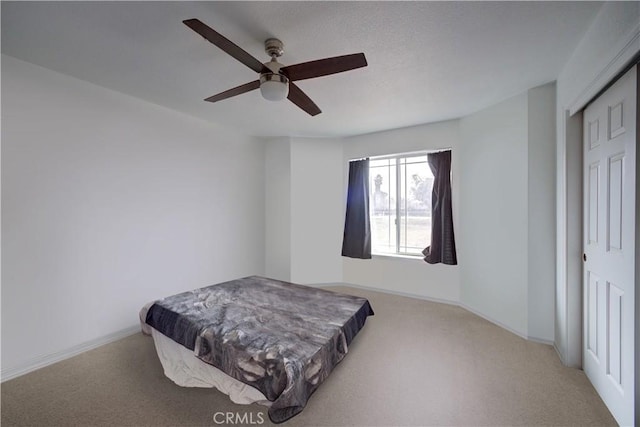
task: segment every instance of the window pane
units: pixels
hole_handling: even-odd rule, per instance
[[[370,162],[370,205],[372,240],[372,253],[396,253],[396,227],[395,223],[396,207],[396,159],[384,159]]]
[[[372,241],[372,253],[385,254],[398,254],[421,255],[422,250],[430,244],[431,224],[431,197],[433,178],[426,155],[411,157],[400,157],[370,160],[370,206]]]
[[[402,253],[419,255],[423,249],[430,244],[431,224],[431,197],[433,181],[433,176],[428,165],[426,156],[403,159],[401,167],[401,189],[402,199],[400,217],[400,246],[399,251]]]

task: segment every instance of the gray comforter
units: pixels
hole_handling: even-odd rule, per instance
[[[156,302],[148,311],[146,323],[177,342],[194,351],[196,356],[220,369],[232,377],[258,389],[273,403],[269,410],[269,418],[276,423],[285,421],[302,411],[309,397],[344,357],[351,341],[365,323],[366,317],[374,314],[367,299],[265,278],[252,276],[179,294]]]

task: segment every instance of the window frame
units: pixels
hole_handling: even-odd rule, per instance
[[[377,257],[389,257],[415,259],[421,259],[424,255],[414,253],[404,252],[400,250],[401,244],[401,222],[402,195],[406,197],[408,185],[405,181],[404,195],[401,191],[402,185],[401,163],[404,158],[404,165],[411,163],[407,159],[414,157],[424,157],[431,153],[437,152],[442,150],[426,150],[422,151],[375,156],[368,157],[371,161],[384,160],[391,160],[395,159],[395,190],[396,194],[395,207],[395,217],[394,221],[395,229],[395,252],[375,252],[372,244],[372,256]],[[373,202],[370,192],[369,197],[370,207]],[[430,174],[431,172],[427,159],[426,164]],[[371,210],[369,214],[371,220],[372,216]],[[431,205],[427,209],[432,210]],[[368,170],[371,171],[371,165]],[[429,241],[425,247],[429,245]]]

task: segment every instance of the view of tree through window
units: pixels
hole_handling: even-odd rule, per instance
[[[428,164],[426,155],[416,155],[370,159],[370,208],[372,239],[372,252],[379,254],[395,254],[420,255],[422,250],[430,244],[431,224],[431,197],[433,181],[433,176]]]

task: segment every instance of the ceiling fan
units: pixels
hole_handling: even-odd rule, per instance
[[[298,86],[293,83],[295,81],[314,78],[342,72],[367,66],[366,58],[363,53],[332,57],[293,65],[285,66],[275,59],[284,53],[283,42],[274,38],[266,39],[265,44],[265,51],[271,56],[271,60],[263,64],[251,55],[216,31],[197,19],[189,19],[182,22],[210,42],[251,69],[260,74],[259,79],[236,87],[204,99],[206,101],[215,102],[248,92],[260,88],[263,97],[268,100],[277,101],[286,98],[313,117],[322,112],[319,108]]]

